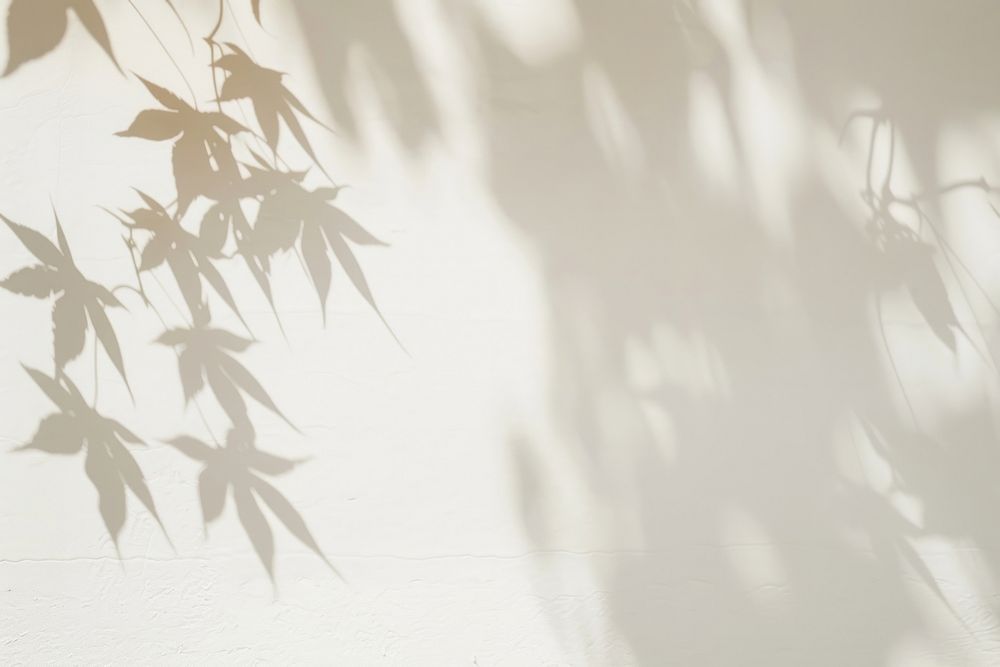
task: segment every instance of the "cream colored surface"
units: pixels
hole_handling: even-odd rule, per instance
[[[247,270],[233,261],[222,269],[258,341],[241,359],[302,433],[256,404],[249,406],[261,449],[306,462],[273,482],[302,515],[339,577],[275,521],[275,578],[271,582],[231,506],[204,531],[198,503],[197,465],[163,442],[179,434],[222,438],[226,418],[209,398],[185,407],[172,352],[153,343],[164,326],[133,294],[120,293],[130,312],[113,312],[135,400],[105,356],[97,356],[98,407],[147,440],[136,454],[171,542],[133,496],[116,552],[80,458],[32,452],[3,454],[0,479],[0,659],[12,663],[177,663],[807,665],[994,665],[1000,663],[1000,484],[997,366],[1000,247],[1000,89],[996,78],[998,5],[983,1],[818,0],[607,2],[599,0],[262,0],[263,30],[245,2],[232,1],[221,35],[249,47],[258,62],[288,73],[287,84],[335,133],[304,123],[322,164],[345,188],[337,202],[390,247],[360,247],[358,258],[403,351],[335,265],[325,328],[309,280],[293,253],[279,256],[272,274],[285,339]],[[120,225],[98,207],[132,208],[135,186],[170,201],[169,145],[115,137],[151,100],[134,76],[120,74],[74,18],[60,46],[0,80],[0,213],[53,238],[56,206],[81,271],[106,285],[135,284]],[[0,290],[0,439],[7,450],[28,441],[52,406],[20,366],[52,371],[50,304]],[[213,97],[205,36],[217,17],[213,1],[174,0],[195,40],[192,48],[166,3],[136,2],[205,104]],[[97,0],[122,68],[182,93],[185,83],[131,6]],[[166,274],[146,287],[171,327],[182,323],[175,286]],[[95,393],[91,338],[68,370],[88,401]],[[32,262],[14,235],[0,228],[0,274]],[[220,305],[216,325],[240,332],[240,322]],[[282,154],[302,159],[286,132]]]

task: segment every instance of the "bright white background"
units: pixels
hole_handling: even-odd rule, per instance
[[[358,248],[357,255],[400,347],[336,266],[325,328],[311,285],[293,253],[278,257],[272,276],[285,339],[247,270],[235,261],[222,270],[259,342],[240,358],[302,433],[253,404],[259,448],[305,462],[273,482],[302,515],[339,577],[269,515],[277,546],[273,581],[257,557],[232,505],[205,531],[198,502],[198,465],[163,442],[179,434],[222,438],[226,419],[207,394],[185,408],[172,351],[153,343],[163,326],[132,294],[120,293],[130,311],[112,311],[136,402],[102,352],[97,359],[98,406],[149,443],[134,449],[171,542],[132,495],[117,551],[103,524],[82,458],[13,451],[0,459],[0,655],[5,663],[292,662],[349,664],[994,665],[1000,658],[1000,505],[995,303],[1000,303],[1000,196],[1000,89],[995,78],[997,8],[992,2],[782,1],[420,0],[262,0],[263,30],[243,0],[233,0],[219,38],[247,45],[258,62],[287,73],[286,83],[334,133],[303,121],[321,161],[344,189],[337,202],[389,247]],[[55,205],[82,273],[108,286],[135,282],[118,223],[99,208],[135,208],[134,186],[172,200],[169,144],[116,137],[152,100],[130,71],[183,94],[179,72],[129,3],[98,0],[123,76],[73,16],[58,48],[0,80],[0,213],[53,238]],[[11,450],[28,441],[52,406],[20,366],[52,371],[51,304],[2,291],[0,297],[0,445]],[[175,0],[195,45],[164,2],[135,1],[205,105],[213,98],[204,37],[216,20],[215,2]],[[166,271],[146,287],[171,327],[181,324],[176,289]],[[94,395],[93,339],[67,370],[88,400]],[[33,262],[12,233],[0,228],[0,274]],[[909,246],[872,233],[872,220],[908,231]],[[215,324],[239,333],[241,325],[220,304]],[[282,153],[304,161],[285,131]]]

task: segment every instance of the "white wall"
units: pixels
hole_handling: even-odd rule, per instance
[[[231,419],[208,387],[186,406],[174,354],[154,339],[192,318],[166,265],[143,275],[150,308],[133,291],[115,290],[128,309],[109,309],[134,397],[92,334],[65,372],[100,415],[119,420],[147,443],[130,446],[163,526],[115,476],[87,475],[88,443],[75,454],[11,450],[0,466],[0,655],[5,663],[179,663],[807,665],[994,665],[1000,663],[1000,507],[997,374],[1000,226],[1000,91],[995,78],[997,6],[985,0],[696,1],[262,0],[262,28],[245,0],[232,0],[218,34],[285,75],[284,82],[332,132],[302,120],[320,163],[344,189],[335,201],[389,247],[356,247],[357,258],[398,344],[335,262],[325,326],[313,286],[294,251],[276,254],[270,274],[282,331],[254,279],[238,258],[216,262],[257,342],[238,357],[296,428],[249,400],[257,448],[299,463],[289,473],[267,478],[301,517],[329,565],[310,549],[287,509],[255,518],[230,495],[219,518],[203,526],[198,463],[167,443],[179,434],[222,443]],[[133,72],[209,109],[214,95],[206,36],[216,21],[216,2],[173,0],[193,41],[164,2],[135,2],[163,49],[130,3],[96,0],[122,74],[73,12],[59,45],[0,79],[0,213],[55,240],[55,206],[81,273],[104,286],[137,285],[120,223],[104,211],[138,208],[137,187],[167,203],[175,197],[170,144],[118,137],[140,110],[157,106]],[[21,365],[54,374],[51,302],[0,290],[0,437],[5,450],[31,443],[46,416],[59,412]],[[0,227],[0,275],[36,262],[12,231]],[[46,28],[16,25],[0,49],[44,50]],[[212,326],[247,336],[238,318],[212,293]],[[298,169],[311,162],[284,127],[279,152]],[[255,124],[247,101],[225,107],[240,123]],[[208,203],[201,197],[183,221],[192,232]],[[125,495],[124,527],[113,535],[120,491]],[[272,577],[265,566],[269,532],[275,541]],[[308,187],[329,184],[312,167]]]

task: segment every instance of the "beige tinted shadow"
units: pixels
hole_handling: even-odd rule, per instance
[[[562,550],[568,520],[550,478],[571,476],[593,504],[581,508],[610,554],[590,556],[602,594],[590,616],[552,603],[550,621],[570,646],[595,659],[607,631],[628,644],[609,659],[651,664],[886,664],[909,638],[931,633],[913,587],[928,591],[963,638],[951,656],[982,656],[985,649],[952,602],[954,595],[915,544],[936,535],[975,548],[995,579],[1000,533],[983,509],[1000,501],[991,473],[997,466],[996,407],[986,393],[929,429],[917,406],[904,407],[913,388],[899,369],[883,307],[886,296],[902,287],[931,341],[956,358],[961,345],[977,354],[991,376],[997,372],[989,344],[997,333],[967,313],[987,289],[951,244],[942,200],[957,191],[980,193],[986,205],[994,188],[979,179],[940,183],[938,145],[944,127],[996,111],[1000,90],[993,81],[994,42],[989,27],[1000,14],[993,3],[770,2],[766,3],[610,2],[581,0],[571,3],[580,28],[577,47],[547,59],[525,62],[474,6],[442,2],[473,69],[491,191],[511,221],[542,257],[554,348],[548,399],[561,439],[533,442],[519,423],[510,425],[525,525],[539,549]],[[742,62],[731,59],[737,47],[750,59],[789,75],[802,96],[807,121],[834,133],[869,130],[884,155],[901,138],[922,189],[916,193],[893,189],[894,158],[854,174],[866,213],[862,221],[813,166],[802,168],[788,188],[787,235],[783,239],[758,205],[752,140],[740,123]],[[331,101],[344,89],[345,43],[354,42],[376,65],[371,77],[386,99],[410,99],[407,117],[392,122],[411,150],[441,122],[432,104],[421,104],[425,89],[391,3],[342,10],[304,0],[296,4]],[[734,193],[721,196],[696,168],[690,81],[705,76],[719,93],[723,127],[733,141]],[[635,346],[658,358],[664,330],[675,340],[709,350],[725,391],[706,392],[680,381],[666,360],[657,381],[638,387],[629,369]],[[925,510],[920,524],[871,487],[841,474],[837,443],[846,425],[890,466],[897,487]],[[631,136],[628,145],[611,145],[588,113],[593,73],[598,71]],[[668,454],[647,413],[667,414],[675,450]],[[560,599],[558,557],[540,580],[544,594]],[[875,109],[851,107],[856,90],[871,90],[882,103]],[[786,51],[760,27],[769,16],[784,28]],[[365,26],[342,40],[329,38],[328,24]],[[976,602],[1000,613],[990,590]],[[713,7],[740,9],[722,22]]]
[[[199,72],[184,72],[138,5],[129,3],[140,20],[137,29],[147,29],[180,73],[192,97],[188,100],[158,84],[135,75],[158,106],[138,111],[130,126],[116,134],[122,138],[171,143],[171,158],[163,173],[171,175],[175,192],[150,194],[136,189],[140,208],[123,208],[135,202],[93,202],[109,214],[107,224],[121,224],[125,249],[135,268],[135,283],[107,288],[85,278],[76,266],[58,217],[55,244],[30,226],[2,220],[39,263],[13,272],[0,285],[11,292],[38,299],[53,299],[54,376],[29,369],[29,374],[61,411],[43,418],[27,448],[58,454],[86,453],[85,472],[99,493],[98,509],[116,545],[126,517],[126,488],[159,521],[151,490],[126,445],[141,445],[141,439],[116,421],[98,414],[95,395],[88,405],[71,379],[69,364],[83,352],[88,329],[93,332],[96,365],[98,343],[131,391],[120,344],[106,311],[113,307],[129,314],[115,293],[123,290],[139,298],[138,309],[155,313],[166,330],[152,343],[168,346],[177,354],[178,390],[202,417],[207,434],[168,439],[179,452],[204,466],[197,480],[204,523],[220,517],[227,496],[232,496],[238,519],[273,582],[275,541],[262,507],[332,568],[298,511],[265,477],[287,473],[300,463],[259,450],[249,400],[280,417],[297,435],[299,431],[238,356],[256,340],[239,309],[240,296],[227,285],[219,266],[236,260],[249,270],[282,328],[270,285],[273,258],[280,253],[297,253],[315,289],[324,325],[334,261],[388,329],[351,245],[384,245],[333,203],[342,185],[334,184],[316,157],[300,116],[328,131],[283,82],[283,74],[254,62],[246,45],[215,41],[220,30],[239,19],[233,12],[251,11],[260,24],[261,2],[247,3],[219,2],[217,20],[198,47],[205,50],[209,65]],[[13,0],[8,17],[9,56],[5,75],[53,51],[64,35],[69,15],[75,15],[118,67],[104,22],[91,0]],[[169,327],[143,282],[167,272],[180,294],[186,326]],[[219,302],[236,315],[251,339],[212,325],[212,302]],[[280,155],[281,124],[309,158],[294,168]],[[189,78],[196,75],[211,83],[217,92],[209,107],[199,107]],[[228,115],[235,101],[250,103],[258,127],[249,127]],[[229,423],[209,424],[198,401],[214,400]],[[323,175],[329,186],[306,185],[304,178],[310,170]],[[208,445],[216,432],[227,432],[223,445]],[[170,0],[166,2],[187,32],[187,25]],[[197,48],[189,33],[186,48]]]
[[[9,54],[3,76],[10,75],[24,64],[45,55],[57,47],[66,33],[69,15],[73,15],[107,54],[117,69],[121,69],[115,57],[104,21],[93,0],[12,0],[7,15],[7,27]]]

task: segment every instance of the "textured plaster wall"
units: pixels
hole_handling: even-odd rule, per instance
[[[995,665],[1000,663],[1000,439],[997,432],[1000,277],[1000,106],[996,38],[1000,6],[986,0],[673,0],[622,2],[595,0],[227,0],[209,52],[220,6],[207,0],[33,2],[56,8],[29,26],[12,8],[0,51],[32,56],[0,79],[0,214],[56,242],[55,208],[79,273],[113,291],[124,307],[108,309],[129,384],[89,328],[80,354],[61,361],[51,297],[8,280],[0,294],[0,656],[3,663],[168,663],[810,665]],[[142,206],[138,188],[177,213],[178,188],[196,192],[179,223],[194,235],[217,194],[188,165],[173,171],[171,142],[119,136],[143,109],[160,108],[139,75],[210,111],[226,72],[208,67],[228,41],[274,71],[321,125],[298,115],[315,160],[284,124],[275,164],[250,99],[224,103],[226,114],[255,131],[232,150],[249,165],[251,148],[277,171],[306,170],[305,189],[346,185],[333,202],[385,245],[353,245],[355,267],[305,235],[268,254],[273,307],[241,258],[235,233],[213,260],[245,323],[200,276],[213,327],[256,342],[233,355],[274,404],[271,410],[240,383],[245,408],[212,379],[187,401],[175,350],[157,342],[166,330],[186,327],[199,317],[166,263],[141,272],[145,304],[119,216]],[[118,421],[142,440],[97,463],[97,415]],[[11,225],[0,227],[0,275],[39,262]],[[332,268],[325,317],[318,297],[317,246]],[[82,402],[60,407],[42,390],[70,382]],[[268,196],[264,191],[242,201],[259,233]],[[204,452],[226,457],[224,481],[202,473]],[[252,445],[225,441],[243,417],[256,434]],[[362,272],[385,322],[354,285]],[[269,214],[296,207],[282,199]]]

